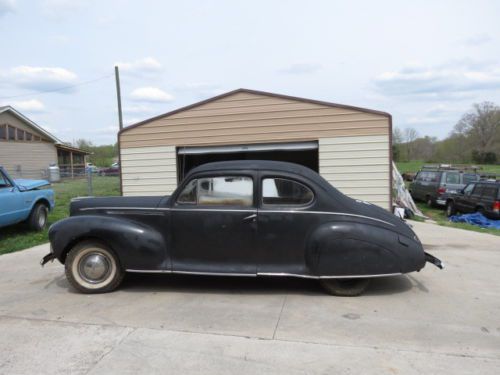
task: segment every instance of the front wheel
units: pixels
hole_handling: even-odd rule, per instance
[[[453,202],[454,201],[448,201],[446,205],[446,213],[447,217],[452,217],[450,216],[456,215],[457,211]]]
[[[33,208],[28,220],[29,227],[33,230],[40,231],[46,227],[48,214],[48,209],[46,205],[42,203],[39,203]]]
[[[320,281],[322,286],[326,292],[332,295],[339,296],[357,296],[362,294],[367,288],[370,282],[370,278],[357,278],[353,279],[321,279]]]
[[[65,263],[65,271],[67,279],[74,288],[81,292],[90,294],[97,293],[110,292],[117,288],[123,279],[124,273],[115,254],[105,245],[100,242],[91,240],[82,242],[73,247],[68,254]]]

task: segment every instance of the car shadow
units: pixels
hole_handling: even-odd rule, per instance
[[[198,294],[199,293],[225,293],[254,295],[259,294],[287,294],[310,295],[326,295],[317,280],[281,277],[235,277],[213,276],[173,275],[143,274],[127,274],[119,290],[126,292],[138,293],[151,292],[173,292]],[[372,296],[403,293],[415,287],[421,290],[427,291],[422,284],[415,285],[405,274],[391,277],[374,278],[364,294]]]

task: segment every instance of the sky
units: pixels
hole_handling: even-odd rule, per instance
[[[115,143],[118,126],[114,66],[118,65],[120,69],[124,121],[126,125],[238,88],[247,88],[375,109],[392,113],[394,126],[402,130],[413,126],[419,134],[444,138],[473,103],[490,101],[500,105],[500,1],[299,1],[287,0],[217,1],[39,0],[0,0],[0,34],[3,50],[0,60],[0,105],[11,105],[62,140],[70,143],[82,137],[98,144]]]

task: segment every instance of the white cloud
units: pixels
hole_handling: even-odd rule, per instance
[[[443,96],[460,97],[468,93],[479,90],[492,90],[500,88],[500,66],[491,65],[483,63],[475,63],[468,61],[454,61],[443,65],[432,67],[416,64],[408,65],[399,70],[385,72],[376,77],[375,82],[376,88],[381,92],[387,95],[419,95],[428,97],[443,98]]]
[[[289,66],[282,69],[281,70],[282,73],[293,74],[309,74],[314,73],[320,70],[322,67],[320,64],[311,62],[296,62],[298,63],[294,63]]]
[[[480,46],[488,43],[494,40],[493,39],[490,35],[489,35],[485,33],[480,33],[482,34],[476,34],[464,40],[464,44],[468,45],[469,46]]]
[[[78,78],[76,74],[66,69],[58,67],[43,67],[23,66],[19,66],[11,69],[0,74],[3,80],[22,88],[25,88],[40,91],[58,89],[70,85],[75,84]]]
[[[10,105],[17,110],[21,112],[39,113],[45,111],[45,107],[43,103],[40,101],[36,99],[29,99],[31,100],[17,101],[7,103],[5,103]]]
[[[15,1],[13,0],[0,0],[0,17],[1,17],[9,13],[11,13],[15,11]]]
[[[120,71],[128,73],[139,74],[150,73],[154,73],[162,70],[162,64],[156,59],[152,57],[145,57],[145,58],[137,60],[130,62],[116,62],[115,65],[119,67]]]
[[[112,125],[102,128],[100,128],[96,130],[96,134],[105,135],[115,135],[118,133],[119,129],[118,125]]]
[[[146,105],[134,105],[136,106],[131,106],[123,107],[123,109],[122,109],[124,114],[145,114],[153,112],[155,110],[151,107]]]
[[[137,101],[150,102],[168,102],[174,99],[172,95],[158,88],[154,87],[142,87],[134,90],[130,93],[131,98]]]
[[[90,0],[43,0],[42,5],[43,13],[47,16],[54,19],[59,20],[63,20],[70,16],[78,13],[84,8],[90,4]]]

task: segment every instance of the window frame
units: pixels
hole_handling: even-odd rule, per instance
[[[297,179],[289,176],[269,174],[265,174],[260,176],[259,183],[259,208],[269,208],[273,209],[280,208],[307,208],[311,206],[316,202],[317,196],[316,191],[308,184],[303,181]],[[265,204],[264,201],[263,184],[265,179],[277,179],[288,180],[298,184],[304,186],[311,191],[313,196],[311,200],[304,204]]]
[[[256,210],[256,176],[252,174],[229,171],[221,171],[221,173],[205,173],[194,176],[181,185],[181,187],[178,191],[173,200],[172,207],[179,208],[193,209],[199,208],[200,210],[210,208],[210,209],[225,210],[232,210],[236,209],[247,210]],[[230,177],[244,177],[250,179],[252,183],[252,198],[251,205],[247,206],[238,205],[202,204],[199,203],[199,184],[201,179],[214,178],[228,178]],[[196,203],[183,202],[179,202],[179,198],[185,189],[193,180],[197,181]]]

